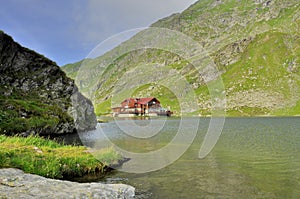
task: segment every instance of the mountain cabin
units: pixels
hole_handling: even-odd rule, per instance
[[[118,107],[112,108],[113,116],[125,117],[138,116],[170,116],[174,113],[162,107],[159,100],[158,99],[154,97],[149,97],[151,98],[128,98],[121,102],[121,107]]]

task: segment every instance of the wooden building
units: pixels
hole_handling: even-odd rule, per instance
[[[172,112],[169,110],[164,109],[161,105],[159,100],[154,97],[150,97],[152,98],[128,98],[121,102],[121,107],[118,107],[112,108],[113,114],[115,116],[125,116],[123,117],[132,116],[139,116],[137,115],[144,116],[158,116],[160,115],[171,116]]]

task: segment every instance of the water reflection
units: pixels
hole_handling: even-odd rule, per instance
[[[185,153],[174,163],[160,170],[149,173],[139,174],[133,174],[116,171],[106,178],[106,182],[121,182],[133,185],[137,188],[137,198],[300,198],[300,117],[293,118],[227,118],[222,134],[217,144],[211,153],[205,159],[198,159],[198,155],[200,147],[209,124],[209,119],[201,118],[197,136],[193,143]],[[99,125],[109,131],[109,137],[116,144],[129,150],[140,152],[155,150],[162,147],[168,143],[175,136],[173,131],[178,125],[179,121],[175,119],[167,121],[160,134],[148,139],[135,139],[118,131],[114,122]],[[86,142],[96,143],[101,143],[101,137],[94,132],[90,132],[83,136]]]

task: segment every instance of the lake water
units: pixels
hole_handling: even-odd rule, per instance
[[[226,118],[222,133],[217,143],[211,152],[204,159],[198,159],[199,151],[210,122],[210,118],[185,118],[186,125],[192,124],[185,131],[197,129],[197,135],[183,155],[173,163],[161,169],[145,173],[133,173],[114,171],[104,179],[100,180],[109,183],[125,183],[136,187],[136,198],[300,198],[300,117],[291,118]],[[104,132],[114,144],[124,150],[136,153],[145,153],[158,150],[166,146],[174,137],[180,125],[181,119],[173,118],[165,120],[161,118],[150,120],[122,120],[99,124],[98,130],[79,135],[85,144],[94,147],[105,146],[104,138],[99,131]],[[147,138],[136,138],[131,135],[125,135],[130,131],[135,132],[137,128],[142,136],[147,136],[147,131],[152,135],[151,128],[160,133]],[[161,163],[162,159],[158,158],[153,164]],[[199,121],[199,126],[195,126],[195,120]],[[130,165],[131,160],[125,163]]]

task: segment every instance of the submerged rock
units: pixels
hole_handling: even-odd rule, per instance
[[[24,198],[28,199],[37,198],[45,199],[52,198],[98,198],[121,199],[127,199],[134,198],[135,192],[135,188],[131,186],[122,184],[113,184],[91,183],[81,183],[65,181],[49,179],[35,175],[30,174],[26,174],[22,171],[17,169],[0,169],[0,198],[9,198],[17,199]]]

